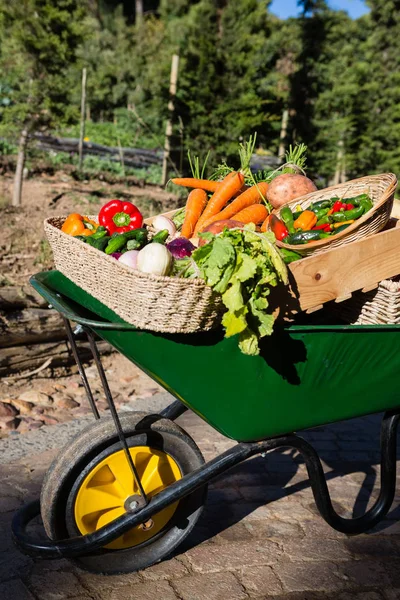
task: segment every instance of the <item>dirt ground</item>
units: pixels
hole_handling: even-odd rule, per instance
[[[28,277],[35,272],[51,267],[51,252],[44,235],[43,222],[46,217],[67,215],[72,212],[87,214],[97,214],[102,205],[112,198],[120,198],[134,202],[146,217],[176,206],[177,197],[156,186],[132,187],[126,188],[121,184],[111,185],[99,180],[94,180],[79,182],[63,172],[59,172],[52,176],[44,176],[24,181],[22,206],[16,209],[10,206],[12,192],[13,180],[11,176],[1,176],[0,181],[0,213],[3,217],[0,222],[0,285],[19,285],[26,284]]]
[[[113,198],[127,199],[135,203],[146,217],[177,206],[178,198],[156,186],[126,187],[120,184],[111,185],[99,180],[78,182],[62,171],[53,176],[35,177],[24,182],[22,207],[11,208],[12,176],[2,176],[0,180],[0,287],[27,285],[29,277],[36,272],[52,268],[52,255],[43,230],[43,222],[46,217],[64,215],[74,212],[96,215],[103,204]],[[33,377],[0,378],[0,436],[15,432],[23,433],[28,430],[40,427],[44,424],[53,424],[75,418],[89,411],[77,368],[73,366],[67,368],[45,369]],[[139,397],[148,397],[160,390],[159,386],[121,355],[114,352],[104,357],[104,363],[115,400],[119,403]],[[106,409],[105,399],[101,397],[100,387],[94,365],[89,365],[88,375],[101,409]],[[5,318],[0,309],[0,318]]]

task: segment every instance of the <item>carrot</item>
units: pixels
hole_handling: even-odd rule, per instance
[[[269,214],[264,221],[261,226],[261,232],[267,232],[269,227],[269,223],[271,216],[271,214]]]
[[[233,220],[241,222],[245,224],[250,223],[258,224],[264,222],[268,215],[268,210],[264,205],[258,204],[254,204],[242,210],[236,214],[232,218]]]
[[[207,203],[207,193],[202,189],[193,189],[190,193],[187,200],[185,212],[185,216],[181,232],[182,237],[191,238],[195,227]]]
[[[236,193],[241,189],[244,183],[244,178],[241,173],[231,172],[225,177],[220,186],[210,199],[206,207],[195,228],[195,234],[202,229],[205,221],[210,217],[220,212],[227,203],[232,197]]]
[[[218,220],[230,219],[235,214],[245,208],[254,204],[259,204],[262,200],[262,196],[265,196],[268,186],[268,182],[260,182],[260,183],[249,188],[243,192],[219,213],[207,219],[203,225],[203,229],[214,222]]]
[[[191,188],[201,189],[210,192],[215,192],[221,184],[220,182],[209,180],[193,178],[175,178],[171,180],[174,184]]]

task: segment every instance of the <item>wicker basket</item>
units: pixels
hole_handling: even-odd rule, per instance
[[[303,210],[308,208],[311,203],[331,198],[336,196],[344,199],[353,197],[364,192],[369,194],[374,204],[373,208],[343,231],[332,237],[306,244],[292,245],[277,241],[277,245],[299,253],[305,256],[313,253],[315,254],[325,252],[331,248],[350,243],[377,233],[386,225],[390,217],[394,199],[394,193],[397,186],[397,180],[394,174],[388,173],[379,175],[364,177],[308,194],[292,201],[287,205],[292,209],[299,204]],[[276,209],[273,213],[279,215],[280,209]]]
[[[333,304],[329,306],[329,311],[338,317],[343,321],[350,324],[361,325],[400,324],[400,276],[391,279],[381,281],[376,289],[366,292],[359,291],[354,293],[350,299],[335,305]]]
[[[56,268],[70,280],[108,307],[127,322],[143,329],[166,333],[190,333],[209,330],[216,327],[220,324],[223,311],[223,305],[219,295],[215,294],[201,279],[190,280],[146,274],[132,269],[77,239],[60,231],[66,217],[56,217],[45,220],[44,229],[53,252]]]

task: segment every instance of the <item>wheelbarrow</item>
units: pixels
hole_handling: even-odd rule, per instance
[[[207,484],[227,470],[250,457],[283,447],[295,448],[304,458],[317,508],[327,523],[335,529],[346,534],[357,534],[374,527],[389,512],[395,493],[396,467],[396,434],[400,411],[397,376],[400,365],[400,325],[369,326],[317,325],[305,322],[278,326],[272,336],[263,340],[259,357],[241,355],[235,339],[225,339],[221,330],[198,334],[170,335],[140,330],[128,324],[57,271],[49,271],[32,276],[31,285],[63,316],[68,337],[95,420],[63,449],[47,471],[40,499],[24,506],[15,514],[12,524],[14,540],[22,552],[41,558],[68,558],[88,570],[106,574],[128,572],[146,568],[172,553],[195,526],[206,500]],[[363,516],[348,519],[337,514],[333,508],[319,456],[310,444],[292,432],[386,410],[381,429],[381,485],[378,500]],[[96,336],[104,339],[178,399],[159,414],[127,412],[118,415],[96,347]],[[174,421],[189,408],[219,432],[238,443],[206,464],[194,440]],[[87,335],[109,407],[109,415],[100,417],[77,348],[71,322]],[[28,524],[40,513],[48,539],[33,538],[27,531]]]

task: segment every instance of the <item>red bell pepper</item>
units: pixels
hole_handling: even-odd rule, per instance
[[[143,222],[143,217],[137,207],[130,202],[113,199],[103,206],[100,211],[98,216],[99,224],[106,228],[111,236],[115,232],[120,233],[124,233],[141,227]]]
[[[289,232],[287,228],[283,222],[275,215],[271,215],[269,222],[269,227],[274,234],[276,239],[280,241],[281,241],[289,235]]]
[[[346,212],[348,210],[352,210],[356,207],[353,204],[349,203],[347,204],[346,205],[346,210],[345,208]]]

